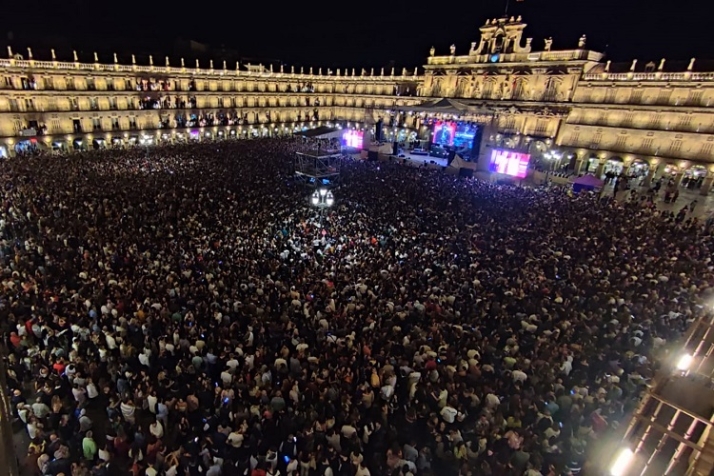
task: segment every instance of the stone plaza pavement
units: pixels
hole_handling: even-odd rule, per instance
[[[672,211],[676,212],[696,201],[693,216],[697,217],[701,219],[705,219],[714,213],[714,194],[710,194],[706,196],[700,195],[699,190],[695,189],[688,189],[679,187],[679,197],[675,203],[665,203],[664,198],[664,189],[660,190],[656,198],[656,204],[659,209]],[[625,200],[631,190],[618,191],[617,200]],[[612,185],[607,185],[602,189],[602,194],[612,196],[613,190]],[[634,188],[641,194],[645,194],[648,190],[644,187]]]

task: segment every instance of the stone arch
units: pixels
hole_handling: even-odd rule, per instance
[[[610,157],[605,161],[604,166],[603,173],[607,174],[612,173],[616,175],[619,175],[623,173],[625,169],[625,160],[619,156],[615,155]]]
[[[648,160],[641,158],[635,157],[631,162],[627,170],[627,175],[633,177],[637,177],[646,176],[649,172],[651,168]]]
[[[698,178],[707,175],[707,170],[706,166],[700,164],[696,164],[689,167],[684,170],[684,176],[687,177]]]
[[[662,177],[670,177],[672,178],[679,174],[681,167],[677,163],[668,161],[662,164],[661,168],[660,173]]]

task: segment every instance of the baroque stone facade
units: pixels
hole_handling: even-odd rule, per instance
[[[489,20],[480,28],[481,38],[461,55],[453,45],[446,55],[437,55],[433,47],[421,74],[416,71],[332,71],[313,68],[298,71],[251,65],[202,65],[170,65],[167,57],[160,66],[149,56],[147,65],[117,61],[101,62],[95,53],[91,61],[80,61],[75,52],[71,61],[58,61],[52,51],[50,61],[36,61],[29,50],[22,57],[11,52],[0,62],[0,143],[9,154],[34,133],[31,139],[48,147],[96,146],[137,141],[187,140],[193,135],[218,137],[283,134],[324,124],[370,128],[381,116],[390,127],[419,129],[425,115],[447,115],[437,112],[397,113],[442,98],[451,98],[469,106],[449,116],[483,123],[486,110],[493,133],[484,139],[509,147],[526,149],[537,157],[553,147],[563,152],[564,166],[577,173],[588,171],[601,175],[608,171],[643,174],[647,180],[668,175],[680,181],[683,177],[704,177],[703,191],[708,192],[714,172],[714,115],[710,106],[714,98],[714,66],[702,61],[612,64],[600,53],[588,49],[585,35],[572,48],[556,49],[552,39],[535,40],[524,37],[526,25],[520,17]]]
[[[405,71],[375,72],[304,70],[276,71],[261,66],[237,65],[230,71],[224,62],[218,69],[211,62],[208,68],[186,67],[182,59],[180,67],[170,66],[167,57],[163,66],[157,66],[149,56],[149,65],[138,65],[133,57],[131,65],[119,64],[115,54],[113,64],[101,63],[95,53],[94,62],[80,62],[75,52],[73,62],[57,61],[52,51],[52,61],[36,61],[29,50],[26,58],[9,52],[10,59],[0,59],[0,140],[4,153],[13,153],[38,144],[47,148],[63,149],[101,147],[122,144],[228,137],[240,137],[290,134],[299,129],[338,124],[342,127],[357,127],[373,123],[385,110],[407,106],[419,101],[415,94],[419,77]]]

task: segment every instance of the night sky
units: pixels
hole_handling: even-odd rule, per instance
[[[449,45],[455,42],[458,54],[468,51],[470,42],[479,39],[479,28],[486,20],[503,14],[505,0],[434,1],[368,0],[347,2],[309,1],[195,1],[169,2],[161,1],[127,2],[76,0],[37,0],[33,2],[18,2],[6,8],[1,28],[3,38],[11,30],[14,34],[13,46],[22,52],[34,36],[64,38],[72,48],[85,51],[110,50],[169,52],[176,38],[190,39],[237,50],[243,57],[282,61],[288,64],[329,67],[382,67],[394,62],[398,69],[422,65],[432,44],[440,54],[447,54]],[[555,50],[575,47],[580,36],[587,33],[589,48],[605,52],[612,61],[675,59],[687,60],[691,57],[714,60],[714,30],[709,26],[714,8],[704,0],[682,0],[663,2],[639,0],[511,0],[509,15],[522,15],[527,24],[526,37],[534,37],[534,49],[543,49],[543,38],[553,36]]]

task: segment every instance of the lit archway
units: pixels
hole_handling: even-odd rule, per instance
[[[673,164],[665,164],[662,170],[662,177],[669,177],[674,178],[679,172],[679,168],[677,165]]]
[[[587,160],[585,165],[585,169],[584,172],[586,173],[590,173],[594,174],[597,170],[599,166],[600,160],[595,154],[591,154]]]
[[[699,189],[707,175],[707,168],[702,165],[695,165],[690,167],[684,171],[682,182],[682,186],[689,189]]]
[[[632,162],[628,170],[628,176],[636,178],[640,177],[645,176],[649,173],[650,167],[648,163],[643,159],[635,158]]]
[[[610,174],[618,176],[624,171],[624,161],[621,157],[617,156],[611,156],[605,163],[603,173],[607,175]]]

